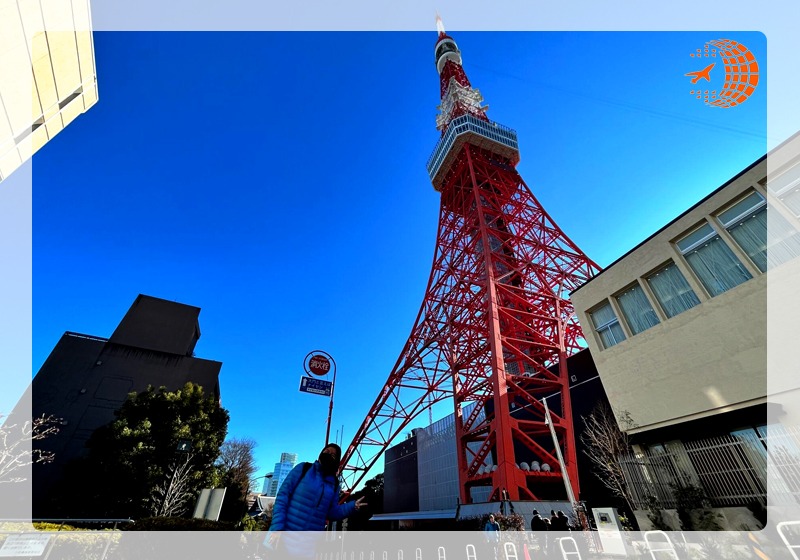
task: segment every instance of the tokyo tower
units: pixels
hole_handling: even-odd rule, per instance
[[[440,77],[441,102],[436,124],[441,136],[426,166],[435,190],[441,194],[438,234],[430,277],[422,305],[408,339],[385,384],[344,455],[342,475],[345,487],[352,491],[387,449],[415,418],[436,403],[452,398],[454,404],[460,502],[473,503],[472,488],[489,486],[489,501],[564,499],[565,486],[558,457],[561,453],[574,496],[578,496],[578,481],[566,358],[585,346],[568,294],[600,270],[554,223],[515,169],[519,156],[516,132],[488,119],[480,92],[469,83],[458,47],[437,18],[438,38],[435,47],[435,64]],[[545,398],[559,450],[548,426]]]

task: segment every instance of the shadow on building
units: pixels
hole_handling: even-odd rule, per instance
[[[48,495],[62,476],[66,464],[86,454],[86,442],[96,429],[114,420],[115,414],[131,392],[142,392],[150,385],[173,391],[179,389],[189,382],[202,386],[207,394],[220,398],[219,379],[221,362],[194,357],[194,348],[200,336],[198,317],[201,308],[139,294],[109,339],[66,331],[35,376],[26,395],[12,413],[21,416],[29,404],[33,419],[45,414],[60,418],[59,433],[38,442],[37,447],[54,454],[54,462],[34,465],[32,475],[32,514],[34,518],[47,518]]]

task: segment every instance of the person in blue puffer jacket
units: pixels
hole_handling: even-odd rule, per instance
[[[273,515],[267,540],[268,546],[286,558],[313,558],[316,552],[316,545],[320,535],[308,532],[325,530],[326,520],[341,520],[351,515],[357,510],[367,505],[363,497],[356,501],[339,505],[339,496],[340,492],[337,475],[341,457],[341,448],[335,444],[328,444],[321,452],[318,460],[311,465],[301,463],[294,467],[280,487],[273,508]]]

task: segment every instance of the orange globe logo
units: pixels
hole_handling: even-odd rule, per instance
[[[725,81],[721,89],[694,89],[689,92],[698,99],[703,99],[706,105],[724,108],[730,108],[745,102],[754,92],[758,84],[759,78],[759,68],[757,60],[751,51],[744,45],[738,42],[726,39],[719,39],[705,43],[704,48],[690,54],[691,57],[702,58],[721,58],[724,66]],[[708,81],[711,87],[711,74],[717,63],[712,62],[704,68],[684,75],[692,77],[691,84],[697,84],[704,80]]]

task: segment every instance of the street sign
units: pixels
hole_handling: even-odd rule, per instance
[[[331,396],[333,382],[307,377],[301,377],[301,381],[299,391],[326,396]]]
[[[317,354],[317,355],[312,356],[308,364],[308,367],[311,373],[318,376],[324,376],[329,373],[331,364],[329,359],[322,355]]]
[[[0,548],[0,557],[34,557],[42,555],[50,539],[50,535],[26,533],[27,534],[10,534],[5,540]]]

